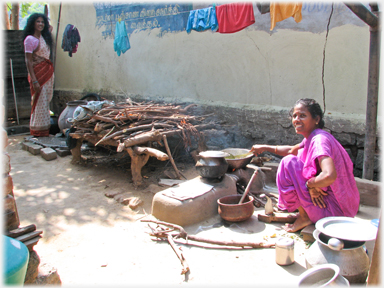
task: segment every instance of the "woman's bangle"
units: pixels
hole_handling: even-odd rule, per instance
[[[34,81],[32,82],[33,84],[40,83],[38,81]]]
[[[275,152],[273,153],[277,154],[277,149],[278,145],[276,145],[275,148]]]

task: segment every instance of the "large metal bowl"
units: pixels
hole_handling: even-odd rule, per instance
[[[231,159],[228,158],[230,157],[225,157],[225,159],[229,165],[230,168],[235,169],[243,168],[248,164],[249,164],[254,156],[253,154],[249,152],[249,149],[235,148],[227,148],[222,150],[220,151],[222,151],[230,154],[236,157],[236,156],[241,155],[245,155],[249,153],[250,154],[243,158]]]

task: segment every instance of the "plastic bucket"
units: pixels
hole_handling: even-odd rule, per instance
[[[4,284],[23,285],[25,280],[26,272],[29,260],[29,253],[28,249],[25,244],[17,240],[4,235],[3,236],[3,245],[4,253],[3,266]]]

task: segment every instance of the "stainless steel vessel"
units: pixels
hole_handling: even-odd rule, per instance
[[[316,229],[312,234],[316,240],[306,252],[306,265],[308,269],[323,264],[336,264],[340,269],[340,274],[344,277],[351,283],[365,283],[367,278],[370,265],[370,261],[364,246],[365,241],[374,240],[376,236],[377,229],[372,224],[362,222],[354,218],[348,217],[327,217],[320,220],[316,224]]]

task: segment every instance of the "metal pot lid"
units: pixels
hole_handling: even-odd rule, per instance
[[[377,227],[370,223],[370,220],[363,220],[350,217],[338,216],[333,217],[328,217],[318,220],[315,225],[316,229],[322,233],[335,238],[352,241],[370,241],[376,239],[377,231]]]
[[[208,151],[204,151],[199,153],[199,156],[204,157],[208,157],[219,158],[231,156],[227,153],[222,151],[216,151],[210,150]]]

